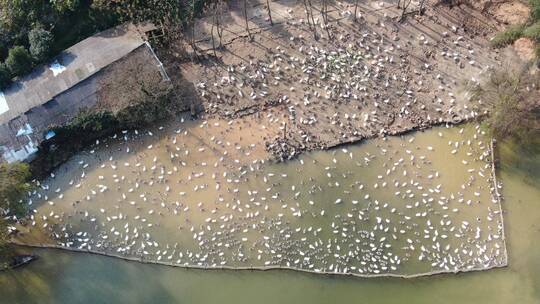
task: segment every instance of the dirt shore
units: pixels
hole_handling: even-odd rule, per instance
[[[514,55],[490,49],[489,40],[503,25],[488,12],[464,5],[450,7],[430,4],[424,15],[415,14],[415,7],[408,8],[412,13],[400,20],[401,12],[393,2],[375,1],[359,1],[356,22],[354,18],[354,2],[332,2],[328,8],[328,23],[324,25],[319,2],[314,1],[309,25],[303,1],[271,1],[273,25],[269,24],[266,3],[257,3],[248,9],[249,23],[249,35],[245,27],[241,3],[234,2],[218,13],[222,29],[221,39],[216,33],[214,12],[199,20],[196,26],[197,54],[199,61],[184,60],[186,43],[181,41],[161,53],[173,81],[194,108],[202,109],[204,118],[217,116],[228,119],[254,115],[267,118],[276,126],[277,136],[265,139],[266,148],[278,159],[288,159],[305,150],[321,149],[386,134],[395,134],[443,123],[454,123],[472,119],[481,114],[475,111],[481,107],[468,100],[467,86],[480,80],[489,69],[499,66]],[[212,44],[222,46],[214,52]]]

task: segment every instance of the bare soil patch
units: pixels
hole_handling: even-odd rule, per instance
[[[514,1],[505,1],[499,4],[493,6],[490,11],[497,20],[505,24],[518,24],[523,23],[529,18],[530,8],[526,4],[521,1],[516,0]]]
[[[470,6],[430,6],[423,16],[411,14],[403,21],[398,21],[401,13],[393,4],[379,1],[362,2],[358,9],[358,23],[353,19],[354,3],[338,2],[331,3],[328,14],[328,25],[324,26],[320,11],[320,3],[314,2],[313,10],[317,39],[314,34],[313,25],[307,22],[305,7],[301,1],[280,1],[271,3],[274,25],[270,26],[263,3],[256,3],[248,11],[251,40],[248,36],[239,6],[231,4],[230,9],[220,15],[224,25],[221,39],[212,31],[213,15],[198,21],[196,37],[199,58],[204,58],[196,62],[178,60],[178,56],[182,51],[173,45],[163,56],[174,83],[179,78],[197,93],[192,102],[204,110],[205,115],[235,118],[256,114],[268,117],[282,132],[271,140],[265,141],[268,148],[277,158],[286,159],[304,150],[320,149],[384,134],[394,134],[442,123],[453,123],[474,118],[479,115],[468,99],[466,83],[478,81],[487,70],[499,64],[503,58],[489,47],[488,40],[501,25],[482,12]],[[223,46],[214,53],[212,44]],[[178,47],[185,48],[185,43],[178,43]]]
[[[520,38],[514,42],[513,47],[517,54],[524,60],[532,60],[535,56],[534,50],[535,44],[531,39],[527,38]]]

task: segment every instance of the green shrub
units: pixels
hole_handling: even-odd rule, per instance
[[[493,71],[486,80],[475,88],[473,95],[473,100],[482,101],[482,109],[488,109],[488,114],[483,123],[490,135],[501,141],[508,139],[516,139],[524,143],[526,143],[540,134],[540,105],[536,102],[540,97],[540,89],[539,91],[540,78],[538,74],[530,74],[530,65],[526,65],[518,67],[510,67]]]
[[[2,163],[0,166],[0,208],[5,211],[10,210],[9,214],[13,214],[19,216],[24,215],[26,211],[26,204],[20,202],[24,197],[27,191],[31,189],[29,182],[30,177],[31,177],[28,164],[22,163],[11,163],[13,164]]]
[[[22,163],[11,163],[13,164],[2,163],[0,166],[0,270],[6,267],[10,259],[12,253],[9,249],[7,227],[8,223],[4,215],[5,211],[9,215],[14,215],[21,217],[27,214],[27,205],[23,200],[27,192],[31,190],[31,186],[29,182],[31,176],[30,173],[28,164]]]
[[[97,138],[105,136],[118,129],[119,123],[115,116],[109,112],[103,112],[95,113],[82,111],[71,122],[63,126],[53,128],[52,131],[54,131],[56,135],[53,139],[54,143],[59,145],[64,144],[69,144],[70,147],[77,149],[93,142]]]
[[[110,112],[94,112],[82,111],[66,125],[56,127],[52,129],[56,135],[50,139],[45,141],[40,144],[37,154],[30,164],[32,173],[35,178],[39,178],[44,177],[55,168],[67,160],[73,155],[82,149],[92,144],[98,139],[109,136],[121,130],[141,128],[149,125],[158,121],[164,121],[183,110],[182,103],[178,101],[169,93],[165,93],[164,95],[151,98],[125,108],[114,114]]]
[[[8,268],[11,256],[11,250],[8,249],[9,244],[8,243],[8,233],[6,220],[4,218],[0,217],[0,271]]]
[[[32,70],[33,63],[32,62],[32,58],[26,49],[22,46],[15,46],[9,50],[8,56],[5,62],[6,66],[10,71],[13,76],[20,76],[24,75],[28,73]]]
[[[127,107],[118,112],[116,116],[124,129],[125,128],[130,129],[149,125],[155,122],[165,120],[171,117],[175,114],[180,111],[179,104],[172,101],[172,97],[170,93],[164,95],[146,100],[138,104]]]
[[[534,21],[540,21],[540,0],[529,0],[529,3],[531,7],[530,16],[530,18]]]
[[[11,80],[11,74],[9,70],[4,63],[0,63],[0,90],[4,89],[5,88],[10,84]]]
[[[540,22],[537,22],[527,27],[523,30],[523,36],[534,40],[537,42],[540,41]]]
[[[0,24],[0,63],[4,61],[7,56],[9,48],[10,41],[10,37],[7,37],[8,35],[5,30],[5,28],[4,30]]]
[[[58,13],[62,14],[64,13],[76,11],[81,5],[81,1],[79,0],[56,0],[51,3],[53,7]]]
[[[497,33],[496,35],[491,42],[491,44],[495,47],[503,47],[508,45],[511,44],[522,36],[525,28],[525,26],[520,24],[518,25],[514,25],[509,27],[504,31]]]
[[[101,112],[97,113],[82,111],[68,123],[62,126],[51,128],[56,135],[48,140],[42,142],[39,147],[36,157],[30,164],[30,168],[32,175],[36,178],[43,178],[55,168],[67,160],[74,154],[85,147],[93,143],[95,140],[112,134],[120,129],[120,125],[118,120],[111,112]]]
[[[29,51],[33,58],[37,61],[42,61],[48,59],[51,53],[52,46],[54,39],[52,33],[46,30],[39,26],[31,30],[28,35],[29,42],[30,46]]]

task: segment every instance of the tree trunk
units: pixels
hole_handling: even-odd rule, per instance
[[[270,5],[269,0],[266,0],[268,13],[269,18],[271,26],[275,25],[273,23],[273,22],[272,18]]]
[[[195,57],[199,58],[198,57],[198,55],[196,47],[195,38],[195,0],[192,1],[191,14],[191,46],[193,50]]]
[[[359,0],[356,0],[355,3],[354,18],[354,22],[357,22],[357,16],[358,4]]]
[[[325,24],[327,23],[326,9],[326,6],[327,0],[322,0],[321,7],[321,13],[324,25]]]
[[[215,17],[216,7],[215,9],[216,3],[214,3],[214,19],[212,23],[211,29],[211,33],[212,45],[214,55],[217,59],[216,47],[215,42],[214,32],[215,22]]]
[[[221,8],[221,2],[217,1],[215,1],[215,11],[214,18],[215,16],[216,29],[219,40],[219,44],[218,47],[221,48],[222,46],[222,30],[220,22],[220,17],[218,13],[218,7]],[[219,3],[219,7],[218,5]]]
[[[425,4],[426,0],[420,0],[419,9],[421,15],[423,15],[425,10]]]
[[[307,3],[307,0],[303,0],[303,3],[306,11],[307,23],[308,21],[308,26],[311,30],[312,26],[312,25],[310,21],[310,15]]]
[[[328,8],[327,1],[329,0],[323,0],[322,3],[323,6],[321,10],[323,18],[323,26],[325,30],[327,33],[328,39],[331,39],[331,35],[329,30],[328,27]]]
[[[192,20],[191,27],[191,46],[194,53],[195,57],[198,57],[197,46],[196,48],[195,37],[195,24]]]
[[[309,9],[309,15],[311,18],[312,23],[313,27],[314,39],[317,41],[319,38],[317,32],[316,26],[313,14],[312,5],[311,0],[307,0],[308,5]]]
[[[252,38],[249,27],[247,11],[247,0],[243,0],[243,5],[245,21],[245,25],[249,40],[250,40],[251,42]]]
[[[400,21],[403,21],[405,17],[406,12],[408,8],[412,1],[413,0],[408,0],[408,3],[407,0],[403,0],[402,13],[400,19]]]

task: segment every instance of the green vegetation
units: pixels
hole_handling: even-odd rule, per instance
[[[29,56],[21,56],[17,62],[17,67],[10,71],[9,79],[22,76],[37,65],[45,62],[64,49],[96,32],[110,27],[118,23],[118,18],[112,13],[92,8],[92,0],[46,0],[42,1],[26,0],[0,0],[0,63],[5,60],[9,67],[8,57],[14,48],[17,48],[17,54],[23,54],[22,48]],[[7,87],[10,82],[0,82],[0,89]]]
[[[522,37],[525,26],[521,24],[517,24],[519,25],[513,25],[508,27],[505,31],[497,33],[497,34],[493,39],[491,42],[494,47],[503,47],[511,44],[518,39]]]
[[[529,0],[529,2],[531,9],[530,16],[533,20],[537,21],[540,20],[540,0]]]
[[[524,29],[522,33],[523,37],[526,37],[531,39],[537,42],[540,42],[540,21],[537,22],[531,25]]]
[[[540,0],[529,0],[529,4],[531,9],[530,13],[529,18],[524,24],[519,24],[510,26],[504,31],[499,33],[493,38],[491,42],[492,46],[499,48],[504,47],[513,43],[520,38],[525,37],[530,39],[534,41],[536,45],[535,48],[535,52],[536,58],[540,59],[540,50],[539,46],[540,42]]]
[[[7,86],[10,82],[11,78],[11,74],[9,70],[4,63],[0,63],[0,88]]]
[[[11,256],[11,251],[9,250],[9,246],[7,243],[8,234],[6,221],[4,219],[0,219],[0,270],[4,269],[8,267],[9,260]]]
[[[487,117],[484,121],[484,125],[494,138],[501,140],[511,139],[521,143],[525,146],[533,139],[540,134],[540,103],[539,78],[538,71],[533,72],[525,66],[517,71],[503,70],[493,72],[490,77],[484,84],[477,86],[474,90],[473,98],[487,105],[489,110]],[[511,44],[518,39],[523,37],[531,39],[535,43],[534,52],[537,62],[540,66],[540,0],[530,0],[529,4],[531,8],[529,19],[523,24],[511,26],[504,31],[497,34],[491,42],[494,47],[503,47]]]
[[[128,107],[115,114],[110,112],[93,112],[85,111],[81,112],[68,124],[51,129],[57,134],[49,140],[42,142],[37,153],[36,157],[30,164],[30,171],[35,178],[40,178],[44,177],[55,168],[64,162],[75,153],[92,144],[97,140],[104,137],[112,135],[121,130],[134,129],[144,127],[156,122],[165,120],[184,110],[182,104],[174,99],[173,95],[168,92],[160,96],[151,97],[147,100]]]
[[[10,70],[9,79],[22,76],[35,66],[45,62],[63,50],[93,34],[124,22],[131,21],[137,22],[148,21],[167,28],[181,28],[188,22],[191,15],[200,13],[208,0],[179,1],[175,0],[44,0],[40,1],[30,0],[0,0],[0,63],[6,60],[15,47],[15,53],[22,56],[18,57],[16,67]],[[5,81],[6,75],[0,71],[0,90],[8,86],[11,81]]]
[[[25,195],[31,188],[29,183],[30,175],[29,167],[27,164],[19,163],[10,164],[2,163],[0,166],[0,269],[5,267],[11,257],[11,252],[8,247],[7,238],[8,238],[7,227],[7,221],[6,216],[15,216],[20,217],[25,215],[27,211],[26,204],[22,201]]]
[[[524,144],[528,143],[540,134],[540,75],[527,66],[518,70],[504,69],[493,71],[489,78],[483,83],[477,86],[473,90],[473,99],[482,103],[487,110],[487,116],[483,123],[486,128],[495,139],[502,141],[509,139],[515,140]]]
[[[28,164],[22,163],[15,163],[11,164],[3,163],[0,166],[0,210],[2,210],[6,213],[18,216],[23,216],[26,212],[25,205],[21,203],[21,200],[30,188],[30,184],[28,182],[31,177]]]
[[[15,46],[9,50],[9,54],[5,61],[6,66],[12,75],[22,75],[26,74],[31,71],[32,67],[32,59],[30,55],[26,49],[22,46]]]
[[[29,49],[30,53],[35,60],[39,62],[48,59],[52,49],[52,45],[54,38],[51,32],[47,31],[40,27],[36,27],[30,31],[28,36],[30,47]]]
[[[182,22],[183,10],[184,9],[180,1],[174,0],[144,0],[140,1],[124,0],[94,0],[93,6],[102,10],[116,12],[122,21],[132,20],[140,22],[141,21],[161,21],[167,23],[173,23]]]

